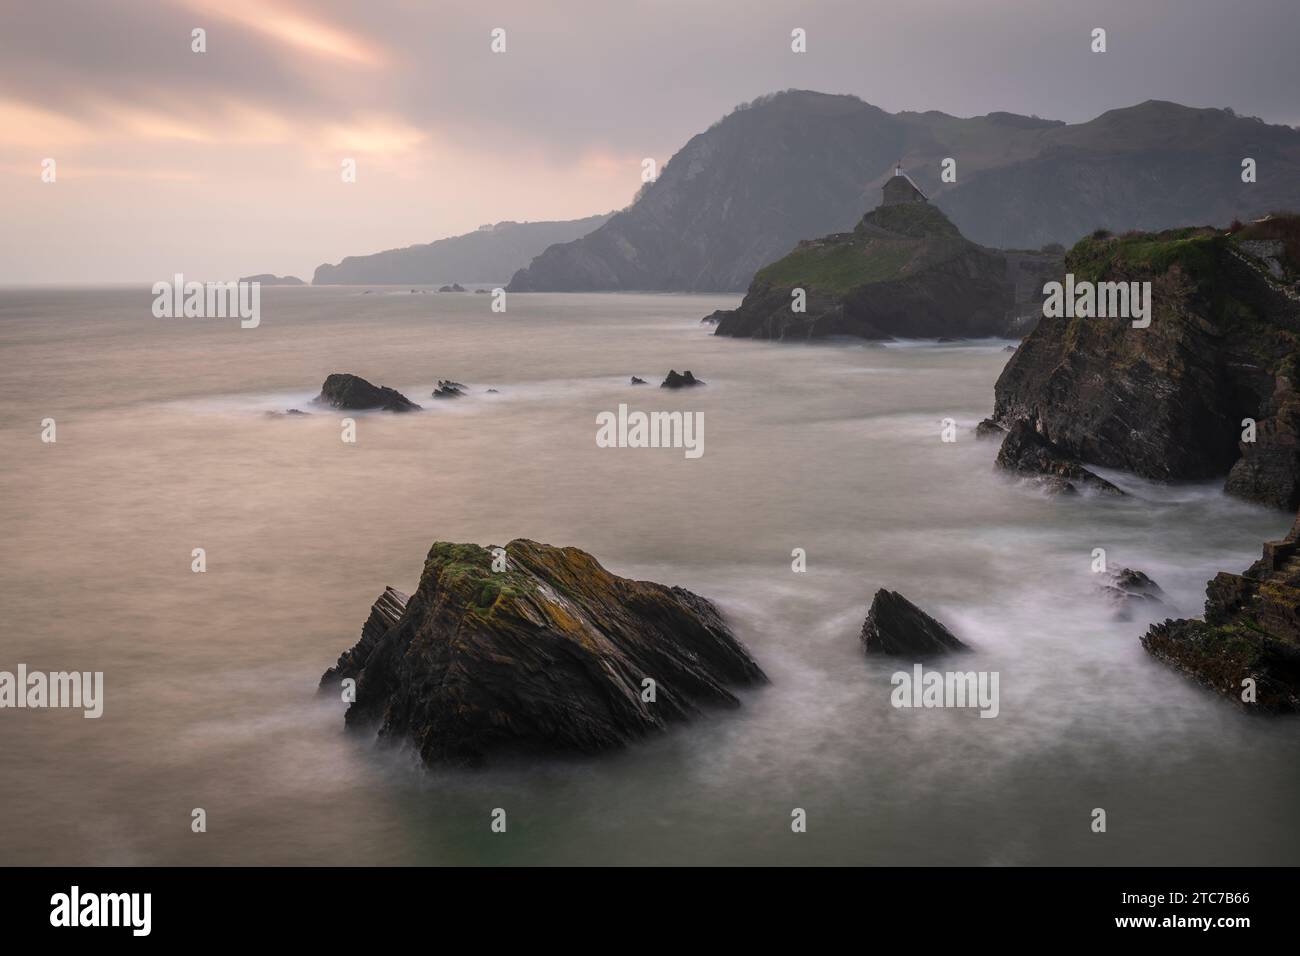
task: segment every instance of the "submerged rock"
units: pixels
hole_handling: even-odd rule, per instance
[[[443,399],[463,397],[466,386],[460,383],[448,380],[439,380],[436,388],[432,393],[432,397],[436,399]]]
[[[984,419],[976,425],[975,434],[978,439],[996,438],[1001,439],[1005,436],[1006,430],[993,419]]]
[[[378,409],[395,412],[420,411],[420,407],[392,388],[374,385],[365,379],[350,373],[333,373],[326,378],[316,402],[347,410],[361,410]]]
[[[1208,583],[1204,620],[1172,619],[1153,625],[1141,639],[1145,650],[1207,687],[1252,710],[1274,713],[1300,712],[1300,514],[1284,540],[1265,543],[1262,558],[1241,574],[1221,572]],[[1254,681],[1253,701],[1248,699],[1249,681]]]
[[[1039,434],[1030,422],[1022,420],[1014,422],[1004,439],[996,460],[998,467],[1035,481],[1042,487],[1052,493],[1075,494],[1081,486],[1106,494],[1123,496],[1124,492],[1110,482],[1090,471]]]
[[[917,657],[930,656],[968,649],[966,645],[953,635],[946,627],[895,591],[881,589],[876,592],[859,636],[866,653],[894,656]]]
[[[647,384],[646,380],[640,378],[634,375],[630,379],[630,385],[638,385]]]
[[[467,291],[466,289],[458,283],[453,283],[449,285],[444,285],[439,288],[437,292],[446,293],[452,292],[459,293],[463,293]]]
[[[1104,581],[1099,587],[1102,592],[1112,603],[1115,609],[1115,615],[1117,620],[1130,620],[1137,609],[1163,604],[1165,595],[1162,589],[1143,571],[1127,568],[1122,568],[1117,571],[1107,572]]]
[[[691,371],[686,369],[683,374],[679,374],[674,370],[670,370],[664,381],[660,384],[662,388],[671,388],[673,389],[707,384],[705,382],[694,377]]]
[[[380,597],[358,643],[321,680],[326,685],[350,676],[357,679],[357,697],[345,717],[349,727],[378,723],[381,738],[413,742],[426,764],[473,764],[497,754],[590,753],[617,748],[698,714],[706,705],[739,706],[730,688],[765,683],[765,675],[710,602],[688,590],[614,576],[586,552],[519,539],[506,544],[504,571],[495,550],[471,544],[435,543],[428,554],[418,588],[394,618],[399,595]]]

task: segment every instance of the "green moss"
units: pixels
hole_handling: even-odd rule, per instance
[[[462,593],[478,611],[489,613],[503,599],[510,601],[523,598],[533,593],[536,585],[529,575],[510,566],[504,571],[492,570],[493,556],[491,551],[478,545],[446,542],[437,542],[430,548],[420,583],[421,590],[437,587]]]
[[[1119,237],[1096,238],[1090,236],[1077,243],[1066,257],[1066,269],[1081,281],[1102,281],[1115,278],[1115,272],[1133,273],[1140,272],[1156,276],[1164,275],[1175,265],[1199,284],[1211,289],[1217,283],[1218,263],[1225,240],[1214,232],[1197,227],[1171,230],[1156,234],[1134,233]]]
[[[830,293],[842,293],[863,285],[895,278],[905,267],[915,251],[912,243],[853,240],[824,246],[810,246],[801,248],[761,270],[756,277],[757,282],[779,288],[802,288]]]

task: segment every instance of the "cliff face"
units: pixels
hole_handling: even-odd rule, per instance
[[[717,312],[717,335],[780,339],[804,339],[843,334],[875,339],[897,336],[928,337],[967,337],[1003,334],[1013,326],[1017,310],[1017,279],[1028,257],[1021,255],[1014,272],[1004,256],[966,240],[939,209],[922,201],[879,207],[865,215],[852,232],[799,243],[794,251],[759,270],[738,310]],[[806,312],[792,311],[794,289],[806,291]],[[1060,262],[1056,257],[1042,256],[1046,271]]]
[[[552,244],[567,242],[591,232],[609,219],[609,215],[597,215],[578,220],[547,222],[501,222],[490,228],[428,243],[366,255],[347,257],[336,265],[324,264],[316,268],[313,285],[344,284],[436,284],[457,281],[503,281]]]
[[[994,247],[1035,249],[1046,243],[1070,243],[1094,229],[1160,229],[1187,222],[1223,222],[1280,208],[1300,208],[1300,131],[1214,110],[1150,101],[1073,125],[1004,113],[961,119],[937,112],[889,114],[854,97],[789,90],[738,110],[688,141],[630,207],[582,239],[549,248],[511,280],[511,291],[741,291],[760,268],[790,251],[801,240],[852,229],[858,212],[877,201],[880,187],[900,158],[921,189],[975,242]],[[1243,155],[1253,156],[1271,174],[1250,185],[1223,170],[1238,170]],[[940,182],[940,163],[950,156],[958,161],[956,183]]]
[[[1243,251],[1241,240],[1207,229],[1184,229],[1160,233],[1084,239],[1068,253],[1065,268],[1077,281],[1151,282],[1151,326],[1137,329],[1125,318],[1043,318],[1014,354],[996,383],[994,420],[1007,430],[1024,421],[1064,456],[1129,471],[1159,481],[1230,476],[1225,489],[1238,496],[1284,508],[1300,506],[1300,461],[1297,444],[1297,342],[1300,337],[1300,297],[1293,283],[1300,271],[1289,272],[1278,281],[1263,262]],[[1246,418],[1257,420],[1255,442],[1242,441]]]
[[[1300,514],[1290,532],[1282,541],[1265,543],[1263,557],[1242,574],[1220,573],[1208,583],[1204,620],[1169,620],[1152,626],[1141,642],[1150,653],[1206,686],[1251,708],[1273,713],[1300,711]],[[1247,678],[1255,681],[1253,700],[1247,695]]]
[[[493,571],[493,551],[474,545],[439,542],[430,549],[418,588],[395,616],[392,607],[400,594],[389,589],[373,609],[360,641],[321,679],[324,686],[349,677],[357,678],[357,698],[346,713],[348,726],[378,723],[381,737],[413,742],[425,763],[473,764],[499,753],[595,752],[617,747],[696,715],[707,705],[739,706],[728,687],[758,684],[767,679],[709,601],[686,590],[613,576],[585,552],[518,539],[506,545],[506,570]],[[646,700],[646,678],[654,681],[653,700]]]

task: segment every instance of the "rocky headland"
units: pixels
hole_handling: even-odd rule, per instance
[[[377,727],[381,738],[412,743],[426,764],[475,765],[493,756],[510,754],[593,753],[617,748],[696,716],[710,706],[737,707],[732,689],[765,683],[767,678],[711,602],[687,590],[614,576],[586,552],[517,538],[502,549],[438,542],[429,551],[417,590],[408,598],[389,587],[376,603],[358,641],[321,680],[326,688],[348,677],[356,680],[356,698],[345,715],[348,727]]]
[[[769,339],[809,339],[845,335],[877,340],[895,337],[977,337],[1010,334],[1019,324],[1018,316],[1033,309],[1041,278],[1058,270],[1061,257],[1050,253],[1017,253],[1012,257],[968,241],[938,207],[922,201],[882,205],[864,215],[853,231],[800,242],[792,252],[758,271],[738,309],[711,314],[717,335]]]

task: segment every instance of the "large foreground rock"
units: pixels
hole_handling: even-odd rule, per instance
[[[911,657],[925,657],[969,649],[943,625],[897,592],[880,588],[875,595],[860,635],[865,653]]]
[[[730,689],[766,682],[764,674],[709,601],[685,589],[615,577],[586,552],[518,539],[505,546],[506,570],[493,571],[494,551],[471,544],[436,543],[429,551],[418,588],[379,639],[371,640],[372,627],[322,680],[324,686],[348,677],[357,679],[357,696],[345,719],[350,727],[378,724],[380,737],[413,743],[426,763],[474,764],[498,753],[592,753],[618,747],[696,715],[707,705],[739,706]],[[386,624],[393,611],[386,592],[370,618]],[[654,701],[645,700],[646,679],[654,681]]]
[[[1211,689],[1244,705],[1247,709],[1275,713],[1300,711],[1300,515],[1284,540],[1265,543],[1262,558],[1241,574],[1222,572],[1208,583],[1204,620],[1169,620],[1152,626],[1141,641],[1147,651]],[[1256,702],[1243,701],[1245,679],[1255,680]]]
[[[319,396],[315,401],[345,410],[366,410],[377,409],[394,412],[420,411],[420,407],[392,388],[374,385],[361,377],[348,373],[332,373],[324,382]]]
[[[1225,491],[1246,499],[1291,510],[1300,505],[1300,287],[1300,239],[1279,243],[1281,260],[1272,260],[1282,278],[1248,251],[1267,234],[1300,236],[1300,216],[1283,216],[1227,236],[1208,227],[1114,237],[1099,235],[1078,242],[1066,258],[1066,270],[1077,282],[1152,283],[1150,327],[1134,328],[1128,318],[1044,318],[1010,359],[995,386],[995,421],[1014,435],[1016,422],[1025,422],[1065,457],[1128,471],[1155,481],[1226,479]],[[1245,419],[1256,422],[1252,441]]]

